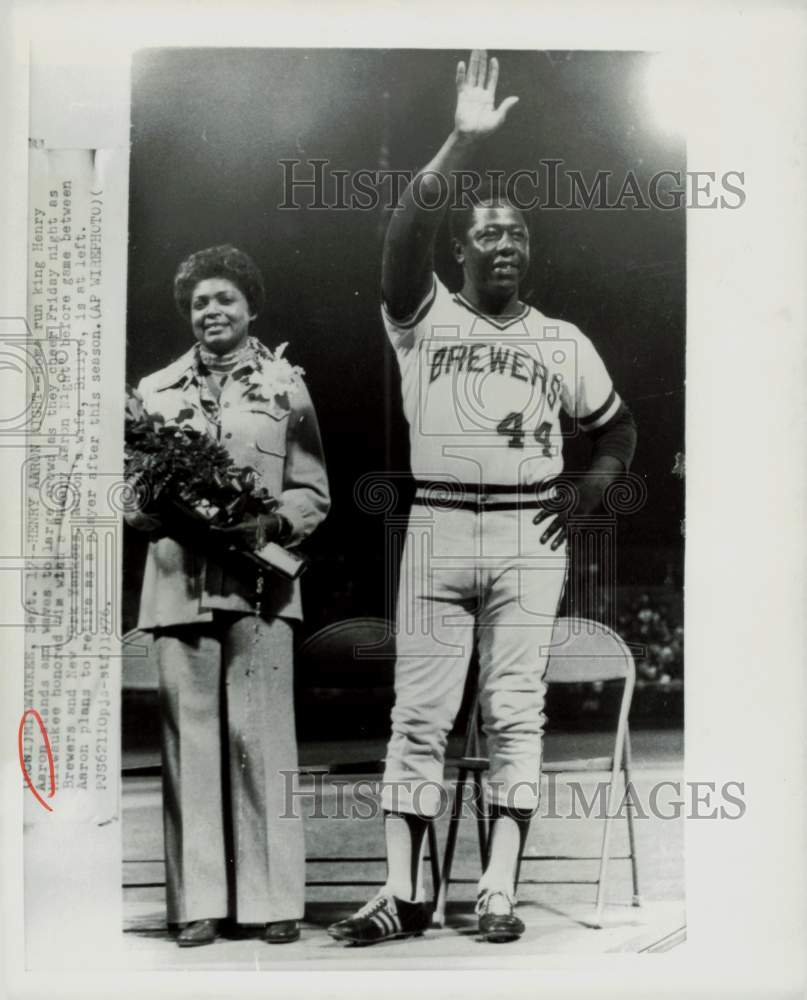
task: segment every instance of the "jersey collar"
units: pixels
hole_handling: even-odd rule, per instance
[[[521,311],[514,315],[501,318],[484,313],[479,310],[464,297],[460,292],[456,292],[453,297],[455,302],[499,329],[503,330],[511,326],[524,320],[528,314],[530,309],[529,305],[523,304]]]

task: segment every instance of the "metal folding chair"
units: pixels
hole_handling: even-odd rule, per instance
[[[344,620],[325,627],[309,638],[299,649],[295,669],[313,683],[312,696],[327,700],[349,691],[352,677],[356,685],[355,690],[376,698],[386,689],[392,690],[394,647],[392,628],[387,619],[364,617]],[[330,761],[320,764],[300,767],[299,775],[316,777],[381,775],[385,761],[377,759]],[[307,864],[363,865],[386,862],[385,856],[333,856],[307,856]],[[434,824],[428,826],[428,853],[425,860],[429,862],[434,895],[439,891],[439,851]],[[380,887],[385,880],[361,878],[342,879],[307,879],[306,885],[310,887],[335,886]]]
[[[551,884],[591,884],[597,887],[594,927],[601,927],[608,867],[610,860],[630,860],[634,906],[640,906],[639,886],[631,796],[625,795],[629,853],[616,857],[610,854],[614,807],[621,775],[626,791],[629,785],[631,761],[628,717],[635,681],[635,666],[630,650],[618,635],[601,623],[579,618],[559,618],[554,628],[545,680],[548,685],[622,681],[622,692],[612,754],[602,757],[546,762],[542,766],[542,774],[587,773],[601,771],[610,771],[600,855],[525,855],[521,862],[600,860],[597,880],[553,879]],[[477,690],[469,719],[463,756],[456,762],[458,770],[433,922],[442,925],[451,881],[470,883],[476,879],[451,878],[459,825],[465,802],[464,793],[469,777],[473,784],[472,808],[476,819],[481,865],[486,866],[489,846],[489,828],[483,803],[482,775],[490,762],[480,751],[480,717]],[[542,879],[523,879],[520,884],[548,884]]]

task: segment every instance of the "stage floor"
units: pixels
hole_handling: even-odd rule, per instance
[[[683,820],[654,815],[649,803],[662,782],[681,782],[682,736],[675,730],[637,732],[633,737],[635,799],[642,811],[635,823],[642,906],[633,907],[629,862],[615,859],[610,862],[607,902],[601,930],[592,927],[594,885],[566,884],[562,879],[589,880],[596,878],[597,861],[536,861],[525,863],[521,878],[539,880],[543,884],[520,886],[518,912],[528,928],[520,941],[497,946],[478,940],[473,905],[479,861],[475,824],[468,818],[461,823],[453,876],[472,880],[469,884],[451,884],[445,927],[430,929],[422,938],[387,942],[368,948],[349,947],[332,940],[325,931],[330,922],[348,915],[376,891],[372,886],[309,886],[301,941],[273,948],[252,937],[224,938],[204,948],[178,950],[165,926],[160,785],[158,777],[124,778],[124,938],[132,967],[142,969],[383,967],[494,966],[531,963],[538,956],[667,950],[684,940]],[[382,880],[384,862],[354,864],[313,860],[318,858],[382,856],[383,834],[381,819],[341,818],[352,805],[352,778],[304,782],[300,804],[305,816],[308,881]],[[596,772],[580,776],[575,790],[566,778],[558,778],[552,791],[552,812],[547,816],[548,790],[545,785],[541,809],[530,830],[526,854],[598,854],[603,820],[585,814],[584,802],[593,802],[598,782],[607,781],[607,774]],[[547,738],[546,758],[555,759],[593,750],[602,738],[596,734],[557,734]],[[384,750],[373,743],[339,745],[339,759],[366,760]],[[320,743],[301,746],[302,765],[331,760],[337,748]],[[612,855],[627,854],[626,822],[618,817],[613,827]],[[655,811],[670,816],[674,790],[665,785]],[[446,820],[438,824],[438,843],[445,844]]]

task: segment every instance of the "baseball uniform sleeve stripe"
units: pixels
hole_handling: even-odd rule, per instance
[[[582,428],[587,431],[596,429],[606,423],[616,414],[621,404],[621,399],[616,391],[613,387],[604,403],[592,413],[586,416],[579,418],[579,423]]]
[[[592,456],[592,462],[603,456],[610,456],[621,462],[625,470],[629,469],[636,449],[637,437],[636,423],[630,410],[623,402],[614,416],[604,424],[595,429],[588,432],[593,443]]]

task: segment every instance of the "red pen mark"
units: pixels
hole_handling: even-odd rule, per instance
[[[38,724],[43,738],[49,766],[50,787],[48,798],[52,798],[56,792],[55,781],[55,770],[53,756],[48,734],[46,727],[38,711],[34,709],[29,709],[24,712],[20,722],[18,733],[18,749],[20,765],[27,784],[39,803],[48,811],[53,811],[37,790],[32,781],[25,764],[23,748],[23,737],[25,724],[28,717],[33,716]]]

